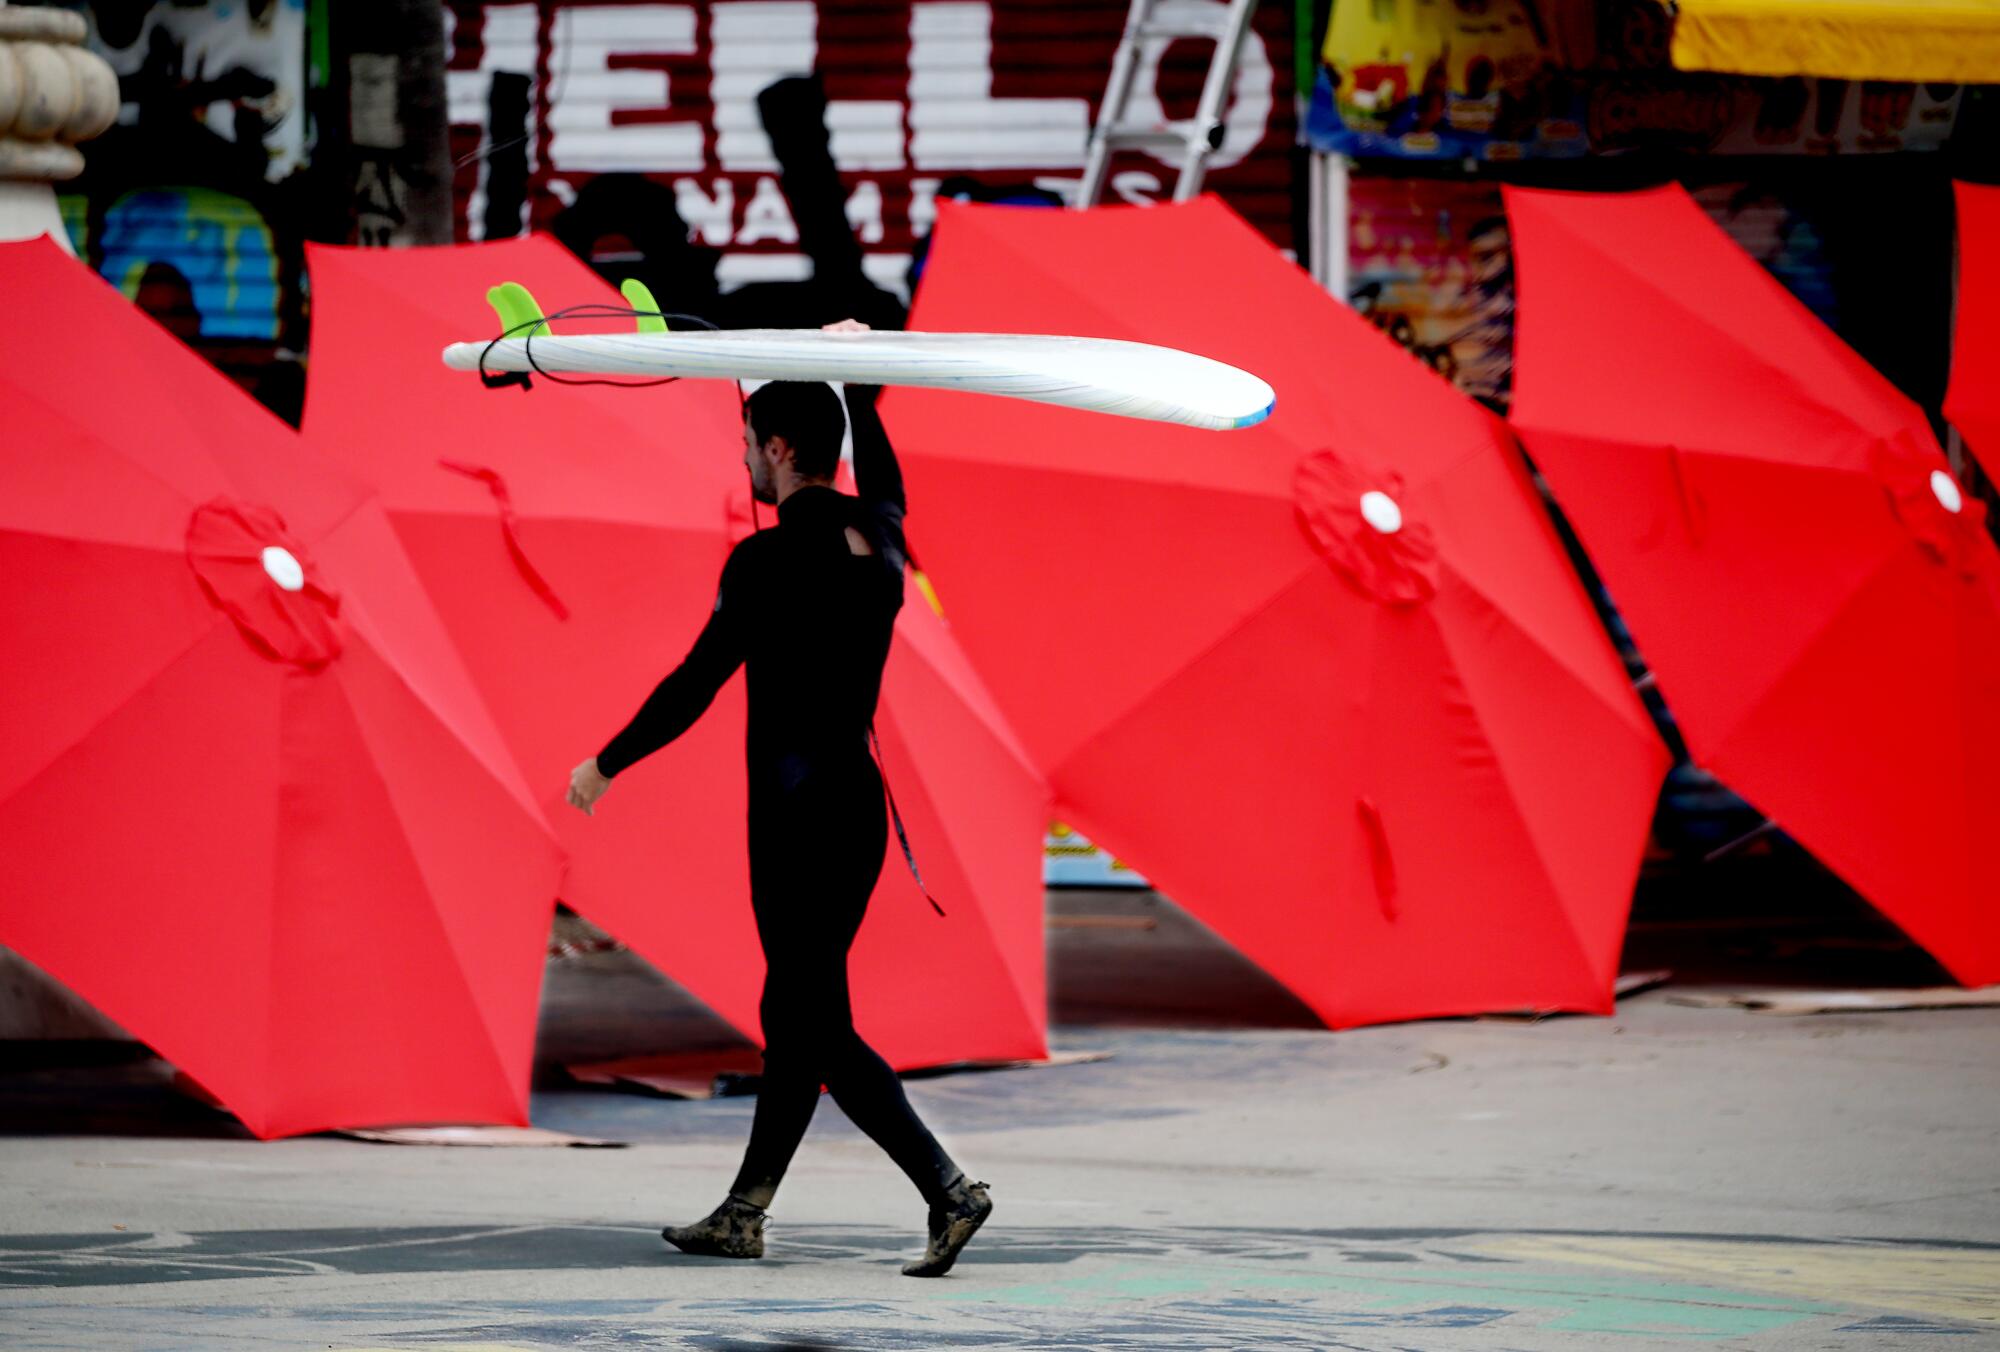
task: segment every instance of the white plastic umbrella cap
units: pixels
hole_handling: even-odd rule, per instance
[[[1930,486],[1939,503],[1948,511],[1955,514],[1961,512],[1963,505],[1961,490],[1950,474],[1943,470],[1933,470],[1930,475]]]
[[[302,589],[304,582],[303,569],[295,557],[285,547],[269,546],[262,550],[261,559],[264,569],[278,587],[289,592],[296,592]]]
[[[1400,508],[1393,498],[1380,491],[1367,491],[1360,497],[1360,512],[1367,524],[1380,533],[1387,535],[1397,533],[1403,526],[1403,517]]]

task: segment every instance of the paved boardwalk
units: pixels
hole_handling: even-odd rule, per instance
[[[769,1259],[747,1265],[664,1254],[657,1226],[704,1211],[726,1181],[751,1108],[743,1099],[690,1104],[603,1093],[538,1095],[541,1124],[629,1142],[625,1150],[420,1150],[318,1138],[265,1144],[214,1136],[0,1136],[0,1342],[8,1348],[1147,1348],[1580,1349],[1702,1345],[1743,1349],[2000,1347],[2000,1010],[1780,1019],[1670,1006],[1658,992],[1629,1001],[1616,1019],[1430,1023],[1344,1033],[1069,1029],[1063,1040],[1116,1053],[1102,1064],[912,1081],[911,1092],[964,1160],[992,1183],[1000,1211],[951,1278],[926,1284],[898,1276],[922,1221],[915,1195],[827,1103],[776,1209]]]

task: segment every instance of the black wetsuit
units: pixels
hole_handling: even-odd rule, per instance
[[[883,864],[887,837],[883,786],[868,741],[903,587],[905,498],[899,469],[867,389],[850,388],[847,401],[858,497],[816,485],[796,489],[777,509],[778,524],[738,543],[725,564],[713,612],[690,653],[598,755],[599,772],[610,777],[679,736],[694,723],[739,664],[746,667],[748,706],[749,853],[753,910],[768,969],[759,1012],[765,1037],[764,1074],[748,1148],[733,1193],[766,1206],[807,1128],[823,1083],[847,1116],[879,1143],[932,1202],[959,1172],[913,1111],[894,1072],[853,1028],[846,959]],[[845,533],[852,526],[873,552],[856,555]]]

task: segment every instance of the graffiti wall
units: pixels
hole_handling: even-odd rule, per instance
[[[732,323],[815,323],[835,309],[896,324],[939,195],[1055,202],[1077,174],[1127,9],[1122,0],[711,0],[694,3],[445,0],[441,38],[451,235],[474,241],[548,228],[610,276],[639,275],[672,304]],[[90,43],[119,73],[123,108],[62,204],[81,255],[284,416],[297,416],[307,329],[303,240],[403,243],[428,235],[416,218],[424,128],[407,125],[408,41],[384,42],[385,9],[300,0],[64,0],[90,22]],[[1283,246],[1291,243],[1294,121],[1290,9],[1267,3],[1245,45],[1209,184]],[[1134,112],[1191,113],[1213,46],[1202,40],[1158,41],[1145,53]],[[1114,163],[1109,197],[1144,202],[1170,189],[1172,167],[1137,153]],[[1224,0],[1171,0],[1184,16],[1220,15]]]
[[[787,76],[816,74],[824,95],[824,122],[841,189],[840,210],[862,249],[861,266],[875,284],[899,292],[940,193],[1057,193],[1079,175],[1090,127],[1127,9],[1122,0],[850,0],[719,0],[704,4],[450,1],[449,97],[460,238],[483,239],[552,225],[604,176],[639,176],[616,187],[620,209],[594,211],[595,250],[601,258],[632,250],[669,207],[688,243],[709,260],[720,289],[806,278],[814,265],[791,204],[760,92]],[[1290,10],[1266,4],[1245,44],[1223,144],[1213,160],[1209,184],[1283,245],[1290,244],[1292,116]],[[1191,112],[1212,44],[1181,40],[1152,52],[1140,75],[1140,107]],[[1115,165],[1111,197],[1143,201],[1171,190],[1172,172],[1162,161],[1136,155]],[[1181,0],[1186,9],[1221,12],[1221,0]]]
[[[117,124],[92,145],[84,176],[64,186],[60,201],[73,244],[82,257],[168,327],[281,413],[294,413],[304,384],[296,355],[304,343],[300,251],[303,176],[314,145],[307,110],[307,13],[305,0],[96,0],[65,6],[83,14],[90,26],[89,43],[118,73],[122,105]]]
[[[123,101],[119,125],[147,129],[199,147],[203,160],[230,159],[240,172],[275,184],[304,166],[309,146],[305,100],[306,0],[175,0],[171,3],[135,3],[130,0],[95,0],[66,6],[82,13],[90,24],[90,44],[118,73]]]

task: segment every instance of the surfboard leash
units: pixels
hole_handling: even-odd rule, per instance
[[[908,867],[922,895],[941,918],[947,914],[931,893],[922,876],[890,786],[888,770],[872,720],[869,729],[869,739],[880,773],[891,819]]]
[[[537,331],[545,330],[550,321],[567,318],[624,318],[661,321],[674,320],[705,330],[718,331],[720,326],[700,316],[661,310],[616,306],[600,302],[589,302],[566,307],[547,315],[539,315],[512,325],[488,342],[481,352],[478,372],[485,388],[496,388],[517,385],[524,390],[531,389],[528,372],[498,372],[487,370],[487,359],[500,341],[523,334],[523,354],[535,373],[553,384],[575,386],[607,386],[617,388],[645,388],[678,382],[684,377],[674,376],[642,380],[621,380],[598,377],[582,378],[560,376],[541,367],[534,357],[532,344]]]

